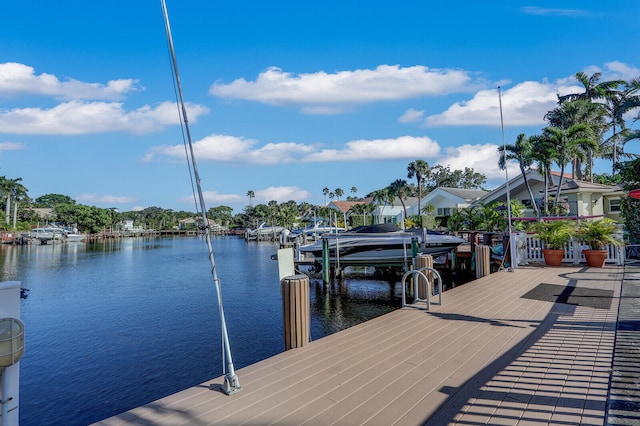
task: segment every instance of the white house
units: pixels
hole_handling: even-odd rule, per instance
[[[403,219],[406,217],[402,202],[407,207],[407,215],[411,216],[409,208],[418,202],[416,197],[409,197],[403,199],[401,203],[400,198],[395,198],[392,203],[381,204],[377,206],[373,213],[376,223],[390,223],[395,224],[401,227],[403,223]]]
[[[438,217],[450,216],[457,209],[461,209],[466,208],[479,199],[488,193],[488,191],[482,190],[466,189],[462,189],[446,187],[438,187],[425,196],[421,201],[420,206],[423,210],[426,205],[431,205],[435,207],[435,215]],[[409,216],[418,216],[418,206],[416,202],[408,210]]]

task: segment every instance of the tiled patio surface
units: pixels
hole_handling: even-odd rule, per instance
[[[503,271],[445,292],[443,306],[433,304],[428,312],[423,305],[398,310],[314,342],[302,348],[288,351],[237,371],[243,390],[230,397],[208,387],[222,382],[221,377],[100,422],[105,425],[267,425],[361,425],[444,425],[510,424],[603,425],[606,421],[608,387],[615,346],[623,344],[620,337],[616,343],[616,327],[624,267],[591,268],[571,266],[556,268],[529,265],[511,272]],[[620,358],[618,370],[625,379],[630,373],[632,360]],[[628,421],[634,413],[623,410],[618,420]]]

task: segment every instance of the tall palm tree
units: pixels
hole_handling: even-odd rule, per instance
[[[404,219],[408,218],[407,217],[407,209],[404,200],[407,196],[410,189],[408,184],[406,180],[402,179],[397,179],[391,183],[389,187],[389,191],[392,197],[392,199],[399,198],[403,208],[404,212]]]
[[[19,182],[23,179],[17,177],[17,179],[11,180],[12,184],[11,192],[11,196],[14,200],[13,207],[14,210],[13,215],[13,228],[16,228],[17,222],[17,212],[19,203],[24,200],[28,199],[27,194],[28,191],[26,187]]]
[[[255,192],[253,190],[249,190],[246,195],[249,197],[250,205],[251,207],[252,205],[252,200],[255,196]]]
[[[567,165],[574,157],[579,150],[578,147],[590,146],[594,149],[597,148],[597,142],[594,137],[591,128],[585,124],[575,124],[565,130],[557,127],[549,126],[543,129],[542,137],[549,146],[553,148],[554,160],[560,168],[560,178],[557,187],[554,203],[554,207],[557,207],[560,199],[560,193],[565,169]]]
[[[0,196],[6,196],[5,213],[6,224],[9,225],[10,205],[11,188],[10,179],[5,178],[7,176],[0,176]]]
[[[514,144],[508,144],[498,147],[499,158],[498,165],[501,170],[505,170],[507,164],[507,160],[513,160],[517,161],[526,187],[530,197],[532,207],[533,207],[535,216],[539,218],[539,211],[530,185],[527,176],[527,171],[532,165],[534,160],[531,143],[526,135],[523,133],[518,135]]]
[[[410,179],[415,177],[417,182],[418,196],[418,213],[420,220],[420,226],[422,226],[421,204],[423,184],[424,179],[428,178],[430,173],[430,169],[428,163],[423,160],[418,159],[408,164],[407,170],[407,177]]]
[[[570,94],[559,97],[559,103],[570,102],[581,100],[589,102],[598,101],[603,101],[606,103],[598,102],[595,103],[598,109],[603,108],[609,100],[618,97],[618,87],[626,84],[625,80],[614,80],[601,82],[602,73],[597,72],[589,76],[589,75],[583,72],[579,72],[574,75],[576,79],[584,88],[583,92]],[[617,136],[601,145],[611,145],[611,152],[610,157],[615,166],[617,152]],[[590,171],[593,168],[592,159],[590,159]],[[572,124],[578,124],[574,122],[564,127],[567,128]],[[605,110],[604,114],[612,115]],[[580,122],[586,123],[588,121],[584,120]],[[605,151],[601,152],[606,156]],[[602,134],[600,134],[600,139],[602,138]],[[555,126],[557,124],[550,123]]]
[[[378,215],[377,223],[382,223],[382,214],[385,206],[389,199],[389,191],[387,187],[383,189],[379,189],[372,192],[371,195],[378,208],[380,208]]]
[[[592,180],[593,160],[594,156],[599,155],[599,156],[606,155],[604,150],[605,146],[602,141],[606,128],[606,111],[603,104],[599,102],[593,102],[589,99],[584,99],[581,98],[563,103],[556,108],[548,112],[545,117],[550,126],[565,129],[577,124],[583,124],[588,125],[600,144],[597,149],[586,152],[588,159],[586,173],[589,180]],[[579,155],[571,160],[573,178],[583,179],[582,168],[582,162],[578,159],[583,155]]]
[[[328,187],[324,187],[322,191],[324,196],[324,201],[325,207],[327,204],[327,196],[329,195],[330,191]]]
[[[337,196],[337,198],[339,202],[341,198],[344,193],[344,191],[340,188],[336,188],[334,191],[336,198]]]
[[[358,190],[357,191],[357,187],[353,186],[352,186],[350,190],[351,193],[355,200],[355,196]]]
[[[583,85],[584,91],[580,93],[569,94],[558,97],[560,103],[582,99],[593,100],[606,98],[616,91],[619,86],[625,83],[623,80],[616,80],[601,82],[602,72],[596,72],[590,76],[583,72],[577,72],[575,75],[576,80]]]
[[[612,177],[615,173],[617,161],[623,153],[626,133],[626,125],[624,115],[633,110],[640,107],[640,96],[637,94],[640,89],[640,78],[635,79],[625,83],[623,88],[614,92],[605,98],[604,107],[610,120],[607,125],[612,129],[612,136],[604,142],[611,146],[612,162]]]

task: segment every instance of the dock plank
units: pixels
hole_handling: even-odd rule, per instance
[[[208,385],[222,383],[222,377],[97,423],[102,425],[255,424],[300,425],[359,424],[382,425],[403,424],[464,424],[489,421],[496,424],[515,424],[519,421],[542,422],[580,418],[588,425],[595,420],[603,421],[608,379],[607,365],[611,364],[615,335],[615,323],[623,269],[614,266],[598,270],[575,266],[556,268],[529,266],[511,272],[502,271],[445,292],[443,305],[433,304],[428,312],[420,305],[400,309],[310,343],[304,347],[285,352],[237,371],[243,390],[231,397],[210,389]],[[542,284],[613,291],[613,302],[608,309],[520,297]]]

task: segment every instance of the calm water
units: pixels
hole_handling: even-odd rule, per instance
[[[2,246],[0,250],[0,281],[16,280],[29,290],[27,299],[21,302],[21,313],[26,329],[26,352],[21,362],[20,425],[86,425],[222,375],[220,326],[216,299],[204,240],[197,238],[171,239],[127,239],[95,244],[73,243],[54,246]],[[269,258],[278,248],[270,243],[249,243],[237,237],[214,238],[215,257],[222,286],[223,300],[234,364],[236,370],[283,351],[280,286],[276,262]],[[314,340],[400,307],[400,286],[389,282],[372,280],[350,280],[325,286],[311,279],[311,329]]]

